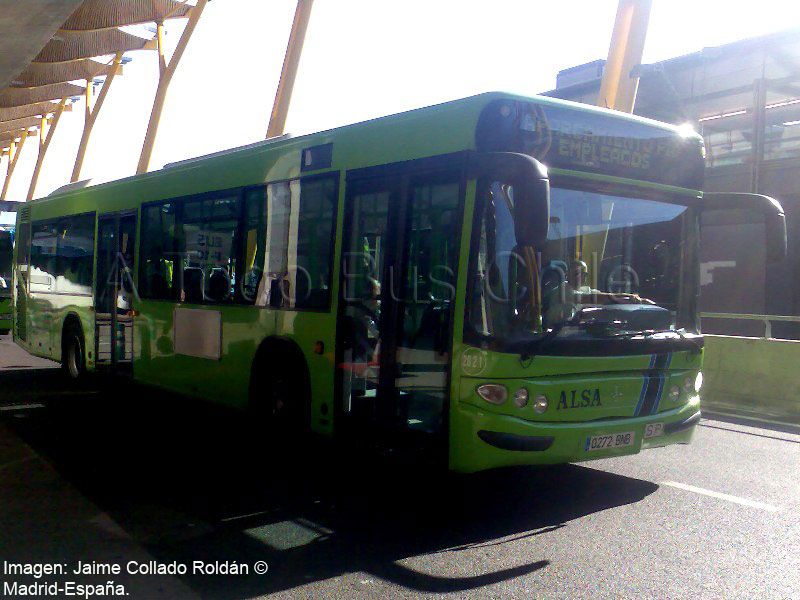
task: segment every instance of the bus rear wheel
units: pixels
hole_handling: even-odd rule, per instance
[[[64,333],[64,338],[62,346],[62,370],[69,380],[76,382],[80,382],[85,378],[86,372],[86,366],[84,350],[85,346],[82,333],[77,327],[73,326],[68,328]]]
[[[269,361],[261,357],[254,362],[251,378],[250,393],[250,410],[253,426],[260,432],[264,432],[270,441],[279,441],[291,445],[302,440],[309,429],[310,392],[307,374],[301,366],[285,360]]]

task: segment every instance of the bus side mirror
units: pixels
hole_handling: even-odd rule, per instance
[[[785,216],[782,206],[777,200],[766,195],[747,193],[719,192],[704,192],[700,210],[743,210],[754,215],[753,223],[763,222],[765,226],[766,240],[766,256],[768,261],[775,262],[785,259],[787,252],[787,234]]]
[[[497,181],[510,186],[513,195],[515,234],[516,241],[519,246],[541,247],[547,239],[550,216],[550,194],[549,181],[546,169],[539,161],[527,155],[517,153],[493,152],[474,154],[471,158],[470,175],[487,182]]]

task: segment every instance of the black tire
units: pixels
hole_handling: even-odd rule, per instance
[[[62,358],[61,365],[63,373],[69,381],[76,383],[82,382],[86,377],[86,365],[85,346],[83,334],[80,328],[74,325],[66,327],[63,335],[62,344]]]
[[[310,387],[307,370],[304,363],[297,359],[286,359],[286,353],[278,350],[269,353],[263,352],[256,357],[251,373],[249,406],[250,410],[251,424],[257,432],[263,432],[269,441],[278,441],[292,445],[303,440],[310,429]]]

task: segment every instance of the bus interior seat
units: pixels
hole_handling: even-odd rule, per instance
[[[298,268],[295,277],[295,302],[297,306],[307,306],[310,299],[311,287],[310,285],[308,272],[301,268]]]
[[[203,293],[204,279],[204,273],[202,269],[198,267],[188,267],[183,269],[183,279],[185,302],[190,303],[202,303],[204,297]]]
[[[229,278],[227,274],[223,269],[217,268],[212,270],[209,279],[209,284],[208,295],[212,300],[217,302],[227,300],[230,295],[230,289]]]
[[[411,347],[420,349],[433,350],[435,349],[437,337],[440,334],[442,327],[447,328],[449,320],[449,302],[431,300],[425,305],[420,318],[419,325],[413,333],[410,339]]]
[[[281,308],[284,304],[284,298],[289,298],[288,282],[286,282],[281,278],[274,278],[270,280],[269,302],[269,306],[273,308]]]
[[[303,298],[302,305],[303,307],[312,308],[327,308],[330,304],[330,290],[326,288],[318,289],[310,289],[305,296],[298,295],[298,305],[300,305],[300,298]]]
[[[567,276],[568,266],[566,262],[561,260],[549,260],[541,272],[541,287],[544,292],[558,287],[567,280]]]
[[[158,299],[170,299],[170,286],[166,277],[163,273],[155,272],[148,277],[149,291],[153,298]]]

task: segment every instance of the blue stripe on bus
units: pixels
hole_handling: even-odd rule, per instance
[[[646,371],[643,375],[643,384],[639,399],[633,416],[639,416],[641,411],[642,407],[650,381],[650,377]],[[648,369],[649,370],[653,369],[657,358],[657,354],[652,354],[650,358]]]
[[[650,360],[648,368],[643,374],[644,379],[638,402],[633,416],[650,415],[655,414],[658,410],[666,378],[665,370],[669,367],[672,357],[672,352],[664,354],[652,354]]]
[[[645,373],[647,377],[647,383],[642,402],[637,414],[639,416],[645,416],[654,414],[662,393],[664,381],[664,369],[670,359],[669,353],[663,354],[655,354],[651,355],[650,366],[649,370]]]
[[[662,371],[659,375],[659,386],[658,393],[655,404],[652,411],[652,414],[656,414],[658,411],[663,391],[664,385],[667,376],[666,372]],[[664,362],[664,369],[668,369],[671,363],[672,357],[672,353],[668,353]]]
[[[643,374],[643,382],[641,391],[640,396],[638,401],[634,412],[634,416],[639,416],[643,403],[649,383],[649,376],[646,371]],[[653,355],[650,362],[651,368],[655,358]]]
[[[655,402],[651,411],[651,414],[657,414],[661,398],[665,381],[665,377],[662,375],[660,375],[659,378],[658,390]]]

